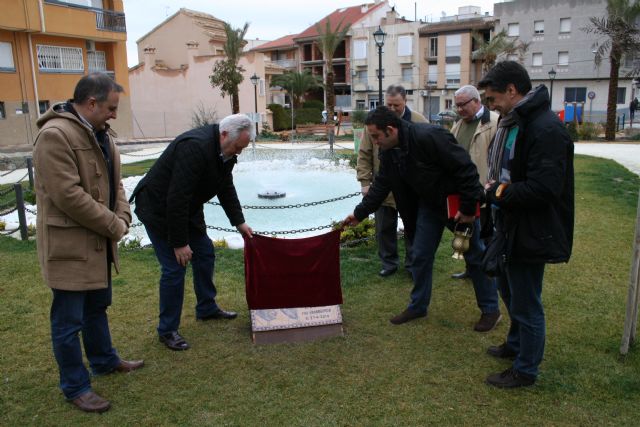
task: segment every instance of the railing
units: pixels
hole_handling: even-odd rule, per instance
[[[297,60],[286,59],[284,60],[271,60],[270,62],[276,65],[280,66],[284,68],[296,68],[297,66]]]
[[[96,25],[99,30],[103,30],[117,32],[126,32],[126,26],[125,17],[124,13],[115,12],[103,10],[94,10],[96,14]]]

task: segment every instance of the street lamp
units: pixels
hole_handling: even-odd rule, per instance
[[[379,96],[378,101],[378,105],[382,105],[382,73],[382,48],[384,45],[386,34],[379,25],[379,27],[373,34],[374,39],[377,47],[378,47],[378,54],[379,60],[378,77],[379,83],[378,94]]]
[[[255,126],[256,128],[255,137],[257,140],[258,132],[258,125],[257,94],[257,86],[260,79],[255,73],[250,77],[251,82],[254,86],[254,90],[255,112],[256,113],[255,120]]]
[[[552,105],[553,85],[553,83],[557,73],[554,69],[553,66],[552,68],[548,73],[548,74],[550,81],[550,108],[553,112]]]

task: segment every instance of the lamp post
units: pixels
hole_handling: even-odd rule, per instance
[[[554,69],[553,66],[552,68],[548,73],[548,74],[550,81],[550,108],[553,112],[552,105],[553,85],[553,83],[557,73]]]
[[[378,77],[379,86],[378,91],[378,105],[382,105],[382,73],[382,48],[384,45],[386,34],[379,25],[379,27],[373,34],[374,39],[377,47],[378,47],[378,58],[379,60]]]
[[[260,79],[255,73],[250,77],[251,82],[254,86],[254,90],[255,114],[256,112],[255,119],[255,126],[256,130],[255,135],[255,139],[257,139],[258,133],[258,120],[257,99],[257,86]]]

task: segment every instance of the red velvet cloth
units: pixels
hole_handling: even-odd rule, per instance
[[[258,235],[244,239],[245,245],[244,249],[246,294],[249,310],[324,306],[342,304],[340,277],[339,243],[340,231],[336,230],[319,236],[296,239],[280,239]]]

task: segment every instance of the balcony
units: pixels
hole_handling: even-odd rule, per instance
[[[98,30],[118,32],[126,33],[126,26],[125,17],[124,13],[102,10],[94,10],[96,15],[96,27]]]
[[[272,60],[270,61],[271,63],[284,68],[289,69],[297,69],[297,64],[298,64],[297,60],[289,59],[285,59],[283,60]]]
[[[76,0],[44,0],[45,6],[45,14],[48,32],[62,34],[66,36],[78,36],[89,39],[100,41],[126,40],[126,30],[125,13],[101,8],[102,1],[91,0],[78,4]]]

